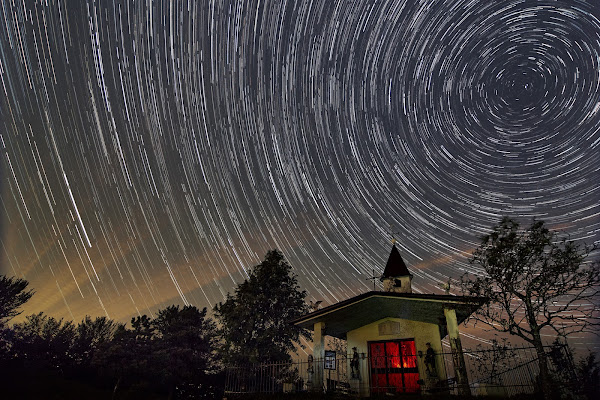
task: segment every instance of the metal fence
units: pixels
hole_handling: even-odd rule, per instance
[[[414,391],[415,387],[387,387],[376,381],[373,366],[382,363],[362,353],[361,362],[368,369],[359,376],[360,372],[350,368],[350,355],[338,354],[334,360],[304,359],[293,362],[250,365],[226,368],[225,393],[296,393],[314,390],[357,395],[365,390],[371,395],[379,393],[405,391]],[[538,378],[539,374],[538,357],[534,347],[517,347],[495,346],[490,348],[479,348],[472,350],[463,350],[470,388],[473,395],[489,395],[503,397],[539,392]],[[561,386],[556,390],[573,391],[577,380],[575,374],[572,356],[566,346],[546,347],[549,368],[555,380]],[[432,392],[441,392],[458,395],[452,355],[448,352],[439,354],[444,361],[445,379],[437,379],[436,385],[432,386],[424,369],[422,353],[413,355],[418,361],[421,374],[416,391],[421,393]],[[316,374],[316,368],[320,368],[320,372]]]
[[[295,393],[308,391],[318,384],[312,381],[315,369],[325,365],[325,360],[305,360],[290,362],[263,364],[257,364],[248,366],[228,367],[226,372],[225,393]],[[348,363],[346,357],[337,355],[335,365],[331,365],[331,369],[324,369],[323,380],[320,384],[326,391],[342,392],[347,391],[348,385],[347,367]]]
[[[531,394],[539,391],[539,369],[538,356],[534,347],[517,347],[498,346],[490,348],[478,348],[474,350],[467,350],[463,352],[472,395],[490,395],[502,397],[509,397],[519,394]],[[576,391],[576,385],[577,379],[573,359],[568,346],[559,346],[545,347],[549,370],[559,391]],[[455,376],[454,367],[450,353],[444,353],[445,364],[448,377]],[[449,391],[454,394],[458,393],[456,383],[450,378]]]

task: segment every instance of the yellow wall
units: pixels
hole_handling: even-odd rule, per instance
[[[369,383],[370,377],[367,357],[369,356],[368,347],[368,342],[375,341],[382,341],[404,339],[414,339],[417,352],[422,351],[423,357],[417,357],[419,373],[421,379],[425,379],[426,375],[426,368],[424,363],[424,356],[427,350],[426,343],[429,342],[436,353],[437,354],[442,352],[441,341],[438,325],[434,324],[395,318],[385,318],[347,333],[348,354],[352,354],[352,348],[356,347],[360,357],[360,380],[351,380],[351,386],[363,396],[369,396]],[[399,332],[391,334],[379,335],[379,325],[387,321],[399,322]],[[439,379],[446,380],[446,375],[444,361],[442,355],[436,355],[436,365]],[[350,365],[348,365],[348,370],[350,375]]]

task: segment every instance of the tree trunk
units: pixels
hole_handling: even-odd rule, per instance
[[[545,400],[552,400],[552,383],[548,367],[548,362],[539,331],[534,330],[533,337],[533,342],[538,358],[538,362],[540,374],[539,376],[540,384],[543,396]]]
[[[120,375],[113,389],[112,399],[114,400],[121,381],[121,377]]]

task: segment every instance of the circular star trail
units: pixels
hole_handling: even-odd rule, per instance
[[[329,304],[371,289],[368,277],[383,270],[394,234],[420,293],[444,293],[438,284],[461,275],[468,267],[467,259],[483,235],[506,214],[528,224],[534,217],[589,244],[600,241],[600,7],[593,1],[299,1],[1,1],[0,40],[2,183],[0,273],[27,278],[37,293],[25,309],[78,320],[87,315],[106,315],[123,321],[173,303],[211,307],[246,276],[247,269],[260,261],[268,249],[279,248],[288,258],[310,298]]]

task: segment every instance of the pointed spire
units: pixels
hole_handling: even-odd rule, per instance
[[[383,274],[380,279],[382,282],[384,278],[388,278],[406,276],[412,276],[409,271],[400,254],[394,242],[385,268]]]

